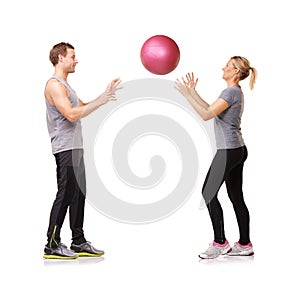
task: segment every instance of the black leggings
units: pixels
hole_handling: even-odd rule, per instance
[[[60,231],[62,226],[68,209],[69,209],[69,217],[70,227],[72,231],[72,243],[79,244],[86,242],[83,230],[84,213],[86,188],[85,169],[83,157],[83,149],[76,149],[62,152],[55,154],[55,156],[57,167],[57,185],[58,189],[55,200],[51,209],[49,225],[47,233],[48,241],[47,246],[53,248],[57,246],[60,241]]]
[[[250,243],[249,230],[249,213],[243,197],[242,185],[243,179],[243,169],[244,163],[247,158],[248,154],[246,146],[245,146],[234,149],[222,149],[218,150],[213,160],[205,180],[202,191],[203,197],[206,203],[212,223],[214,232],[214,241],[218,243],[223,244],[226,240],[224,229],[223,211],[217,197],[219,189],[225,180],[228,195],[233,205],[239,228],[240,238],[239,242],[244,245]]]

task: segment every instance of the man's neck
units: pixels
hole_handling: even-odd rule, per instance
[[[68,73],[65,72],[59,69],[56,69],[54,73],[54,76],[60,77],[61,78],[65,81],[67,82]]]

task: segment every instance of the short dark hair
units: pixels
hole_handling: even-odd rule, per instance
[[[49,58],[51,62],[53,65],[54,66],[58,63],[59,59],[59,55],[66,56],[67,54],[67,49],[74,49],[74,48],[71,44],[63,42],[62,42],[55,45],[54,45],[50,52]]]

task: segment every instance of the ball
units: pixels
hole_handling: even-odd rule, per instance
[[[163,35],[155,35],[146,40],[141,49],[140,56],[142,63],[147,70],[152,73],[158,75],[164,75],[169,73],[173,71],[177,66],[179,62],[180,58],[180,51],[178,46],[174,40],[167,36]]]

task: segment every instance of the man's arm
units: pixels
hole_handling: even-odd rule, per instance
[[[68,92],[66,88],[59,82],[54,80],[48,82],[45,93],[46,95],[46,99],[52,104],[56,106],[59,111],[68,121],[73,122],[84,117],[88,115],[94,111],[102,105],[112,100],[116,100],[115,92],[119,89],[118,86],[120,83],[120,79],[116,79],[111,82],[103,93],[98,97],[94,100],[85,104],[80,99],[79,102],[80,106],[74,107],[73,108],[68,98]]]

